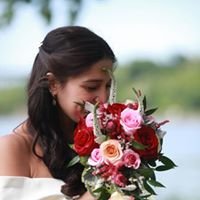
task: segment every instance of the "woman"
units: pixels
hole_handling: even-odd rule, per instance
[[[70,160],[75,156],[75,152],[67,145],[73,143],[73,131],[80,117],[85,115],[84,111],[81,107],[79,103],[86,101],[93,103],[97,101],[107,102],[111,81],[108,73],[102,68],[107,68],[111,70],[116,60],[113,52],[107,43],[100,37],[86,28],[75,26],[58,28],[48,33],[40,47],[34,62],[28,86],[28,119],[18,127],[11,134],[1,137],[0,142],[0,193],[4,195],[6,199],[14,199],[12,191],[20,195],[16,199],[52,199],[63,199],[63,195],[59,192],[61,190],[68,197],[72,197],[71,199],[89,200],[95,199],[86,190],[81,182],[82,165],[78,164],[70,168],[66,167]],[[8,190],[11,184],[13,190]],[[34,192],[29,194],[29,190]],[[31,197],[36,194],[35,198]],[[33,190],[36,186],[36,191]]]

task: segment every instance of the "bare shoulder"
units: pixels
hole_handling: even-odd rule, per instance
[[[1,159],[0,166],[0,175],[9,176],[29,176],[30,171],[29,170],[30,161],[31,143],[27,138],[22,135],[18,134],[11,134],[0,137],[0,161]]]

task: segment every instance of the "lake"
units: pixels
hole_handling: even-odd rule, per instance
[[[162,129],[168,131],[164,138],[163,150],[164,154],[172,159],[178,166],[178,167],[172,170],[157,173],[157,180],[164,184],[167,188],[155,189],[158,195],[157,200],[188,200],[186,199],[199,200],[200,198],[200,182],[199,184],[200,176],[200,126],[200,117],[190,117],[183,118],[174,118],[167,124]],[[6,134],[12,131],[12,129],[18,125],[21,121],[25,119],[25,116],[0,116],[0,135]],[[165,120],[166,118],[161,117]]]

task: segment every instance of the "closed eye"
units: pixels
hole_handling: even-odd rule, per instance
[[[81,87],[85,89],[87,91],[91,92],[95,91],[99,89],[100,85],[98,82],[98,84],[94,83],[96,84],[93,83],[91,84],[83,84]]]
[[[106,88],[110,89],[111,87],[111,80],[106,84]]]
[[[94,86],[96,87],[92,87],[86,86],[85,89],[89,91],[94,91],[98,89],[98,87]]]
[[[86,81],[85,84],[82,85],[83,88],[88,91],[92,92],[98,90],[101,86],[103,81],[101,80],[89,80],[91,81]],[[111,81],[110,79],[108,83],[107,81],[106,88],[106,89],[110,89],[111,85]]]

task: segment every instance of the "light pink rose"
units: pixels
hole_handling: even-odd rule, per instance
[[[123,158],[122,157],[125,166],[129,168],[133,168],[135,169],[139,168],[141,162],[139,154],[130,149],[128,149],[124,151]]]
[[[91,155],[89,159],[88,160],[88,164],[92,166],[97,166],[103,163],[103,157],[102,156],[99,148],[95,148],[91,153]]]
[[[89,113],[86,117],[85,120],[86,126],[89,127],[93,127],[93,113]]]
[[[117,140],[113,139],[109,139],[111,140],[108,140],[104,142],[100,145],[100,149],[101,155],[102,155],[105,162],[105,163],[109,163],[109,162],[113,164],[120,160],[121,159],[123,154],[122,149],[120,144]]]
[[[140,128],[143,121],[142,117],[139,111],[140,110],[136,110],[129,108],[124,109],[121,113],[121,118],[120,123],[125,131],[125,132],[127,135],[131,135],[133,133],[138,129]]]

